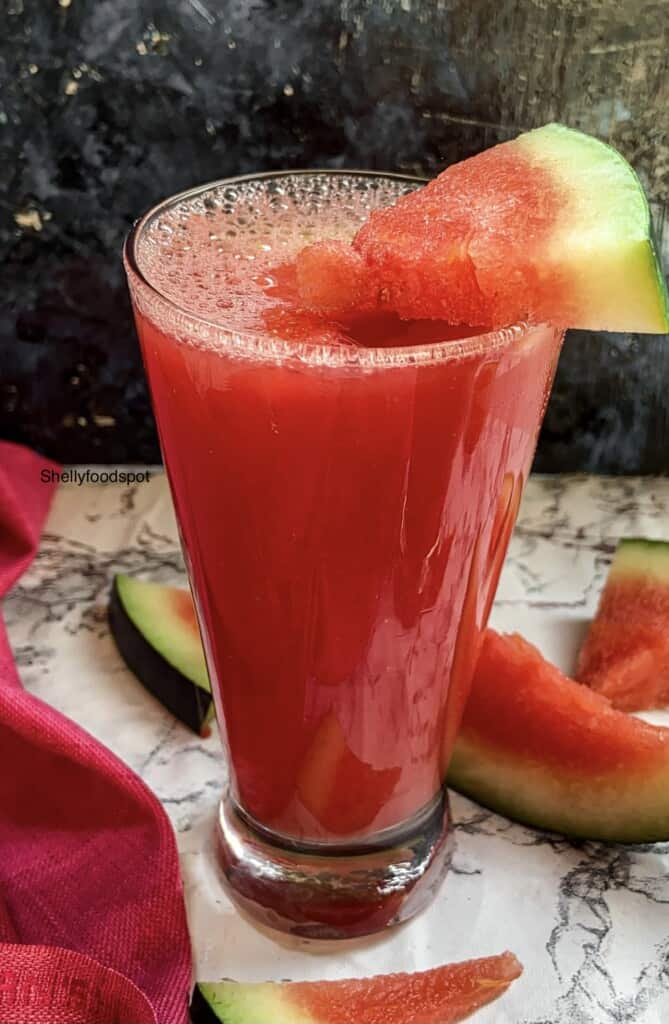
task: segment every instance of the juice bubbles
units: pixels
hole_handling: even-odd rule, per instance
[[[221,733],[228,751],[231,799],[248,823],[289,844],[368,844],[403,828],[437,799],[525,479],[528,473],[561,342],[556,328],[518,326],[486,334],[433,321],[406,323],[386,314],[334,321],[300,310],[291,262],[299,248],[316,238],[349,238],[372,208],[394,201],[415,184],[400,179],[316,173],[239,181],[163,205],[146,226],[131,276],[139,334],[207,655]]]

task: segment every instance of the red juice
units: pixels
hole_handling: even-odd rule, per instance
[[[390,180],[381,188],[294,198],[240,188],[170,208],[149,225],[149,241],[135,258],[146,281],[132,284],[138,330],[203,636],[223,741],[227,746],[232,800],[250,822],[291,843],[365,844],[415,818],[439,793],[524,483],[527,477],[561,342],[557,328],[520,326],[486,334],[433,321],[406,323],[386,315],[334,322],[300,309],[290,262],[302,244],[318,237],[349,238],[371,207],[394,200],[409,186]]]

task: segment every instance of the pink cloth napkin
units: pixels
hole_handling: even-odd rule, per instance
[[[0,1024],[186,1024],[191,975],[190,948],[174,834],[160,803],[133,772],[83,730],[21,688],[0,617]],[[55,466],[18,445],[0,443],[0,599],[31,562],[53,492],[53,485],[42,482],[41,473]]]

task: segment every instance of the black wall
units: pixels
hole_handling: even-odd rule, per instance
[[[156,461],[158,451],[120,264],[121,241],[133,219],[155,200],[194,183],[232,174],[279,167],[352,166],[432,174],[450,162],[554,118],[608,138],[634,162],[648,188],[660,237],[669,190],[669,15],[665,0],[277,0],[0,0],[0,251],[3,263],[0,320],[0,436],[26,442],[63,461]],[[575,333],[568,338],[540,445],[537,469],[662,472],[669,469],[669,339]]]

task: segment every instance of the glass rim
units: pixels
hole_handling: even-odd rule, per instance
[[[134,280],[149,292],[152,299],[173,314],[173,323],[187,333],[190,325],[200,340],[221,342],[213,350],[257,359],[336,367],[384,368],[454,361],[485,352],[492,352],[508,347],[531,331],[544,328],[559,329],[548,324],[523,321],[457,339],[423,343],[412,346],[390,346],[352,347],[330,343],[304,343],[248,329],[240,331],[194,312],[162,292],[145,274],[138,262],[138,242],[144,229],[163,212],[183,201],[193,199],[217,189],[248,183],[304,176],[352,177],[396,181],[419,185],[427,183],[430,179],[414,175],[372,170],[340,168],[300,168],[256,172],[217,179],[188,188],[165,198],[150,207],[136,219],[126,237],[123,248],[123,260],[130,285]]]

